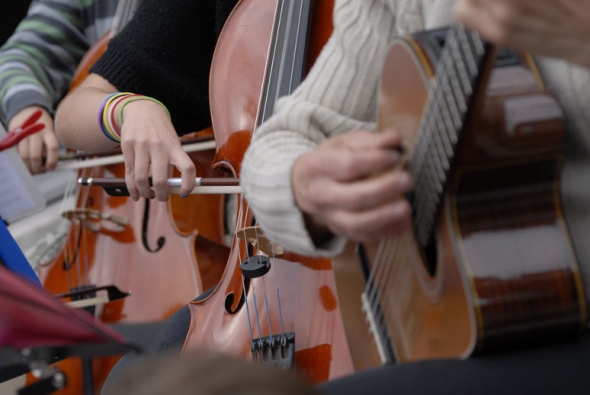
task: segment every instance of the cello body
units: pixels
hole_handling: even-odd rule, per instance
[[[414,216],[414,227],[392,240],[355,249],[353,245],[334,263],[346,331],[356,370],[396,361],[400,362],[439,358],[466,358],[475,353],[490,352],[575,337],[585,325],[585,301],[577,263],[561,208],[559,180],[565,142],[562,113],[556,101],[545,88],[531,57],[504,49],[489,63],[493,70],[485,77],[463,125],[437,215],[430,247],[420,242]],[[382,78],[378,125],[380,129],[395,128],[414,146],[420,142],[432,103],[434,79],[439,78],[437,65],[445,32],[433,31],[404,38],[393,45],[386,59]],[[410,166],[415,159],[417,148],[409,154]],[[382,277],[375,268],[378,264],[384,267]],[[381,315],[381,326],[375,318],[375,312]],[[371,273],[370,278],[362,271],[368,269]]]
[[[228,262],[220,283],[205,300],[190,302],[191,324],[182,352],[190,352],[208,349],[263,363],[277,365],[287,369],[292,369],[310,382],[318,383],[351,373],[352,366],[343,331],[330,260],[307,258],[290,253],[266,240],[257,227],[250,228],[255,223],[253,214],[244,198],[239,196],[238,202],[236,234],[244,237],[234,237]],[[210,93],[213,124],[217,145],[217,153],[214,163],[215,168],[226,167],[234,176],[239,177],[242,158],[263,111],[263,97],[271,96],[266,89],[265,74],[272,74],[268,53],[273,54],[272,39],[276,32],[273,28],[279,10],[293,4],[289,1],[265,0],[242,0],[229,17],[218,41],[211,72]],[[254,263],[267,258],[270,268],[266,274],[252,278],[245,276],[240,266],[243,262]],[[314,31],[315,22],[331,14],[332,5],[325,1],[317,1],[311,9],[311,31]],[[319,40],[325,40],[330,33],[317,36]],[[252,233],[247,235],[243,228],[249,228]],[[331,23],[323,28],[331,29]]]

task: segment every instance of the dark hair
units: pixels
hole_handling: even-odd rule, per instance
[[[196,354],[174,355],[167,355],[156,357],[150,357],[138,363],[122,373],[113,385],[106,391],[104,395],[248,395],[320,395],[310,385],[293,373],[281,370],[275,367],[261,365],[217,354],[206,352],[200,352]]]

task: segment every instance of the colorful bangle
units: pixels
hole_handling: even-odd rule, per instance
[[[118,116],[118,123],[122,128],[123,122],[123,110],[125,106],[131,102],[139,100],[147,100],[152,101],[157,103],[164,108],[170,118],[170,113],[164,104],[158,100],[154,98],[147,96],[137,94],[120,101],[117,105],[118,109],[117,108]]]
[[[111,139],[103,125],[102,119],[106,104],[109,99],[115,95],[119,94],[118,93],[114,93],[109,95],[104,99],[99,107],[98,113],[98,117],[97,122],[100,130],[110,139]]]
[[[99,108],[98,117],[98,121],[99,127],[102,131],[105,136],[111,140],[120,144],[121,140],[120,131],[118,130],[110,123],[108,114],[110,110],[111,112],[113,102],[119,101],[116,100],[133,94],[124,92],[117,92],[107,96],[103,101]]]
[[[112,131],[115,132],[119,139],[121,138],[121,125],[117,123],[116,114],[116,110],[118,105],[124,100],[128,97],[137,96],[136,94],[128,94],[118,97],[111,102],[108,108],[107,112],[107,116],[108,124]]]

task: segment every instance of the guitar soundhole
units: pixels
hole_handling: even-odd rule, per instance
[[[422,260],[426,270],[430,276],[434,277],[436,273],[437,265],[437,254],[436,241],[434,237],[430,237],[428,242],[426,246],[422,246],[421,250],[422,254]]]

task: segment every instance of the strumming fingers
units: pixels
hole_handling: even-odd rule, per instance
[[[325,175],[331,178],[342,182],[358,180],[393,168],[400,163],[401,157],[399,152],[392,150],[372,149],[354,151],[352,150],[333,150],[325,151],[309,157],[308,163],[310,175]]]
[[[310,185],[310,191],[309,195],[312,200],[316,199],[316,206],[320,208],[328,208],[332,207],[349,211],[359,211],[368,210],[394,200],[402,198],[414,188],[414,182],[408,172],[396,170],[393,170],[374,177],[364,179],[349,183],[328,183],[323,185],[319,182]]]
[[[378,241],[384,238],[394,236],[400,233],[411,226],[411,207],[408,201],[404,199],[397,200],[365,211],[357,212],[353,212],[342,210],[334,210],[326,213],[325,218],[328,228],[334,233],[345,237],[351,240],[359,242],[371,242]]]

